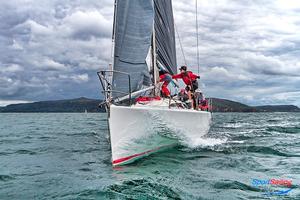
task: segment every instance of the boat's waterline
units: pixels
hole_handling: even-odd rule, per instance
[[[206,134],[209,130],[211,122],[211,113],[203,111],[188,110],[182,109],[169,109],[165,107],[134,106],[128,107],[111,105],[110,110],[109,124],[110,128],[110,135],[113,165],[120,163],[127,163],[150,154],[164,148],[161,147],[168,147],[179,141],[184,141],[188,142],[201,137]]]

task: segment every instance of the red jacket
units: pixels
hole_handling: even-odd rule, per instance
[[[167,74],[160,75],[160,82],[164,82],[163,83],[161,90],[164,96],[170,96],[170,92],[168,88],[169,87],[167,87],[170,82],[171,81],[172,81],[171,75],[170,75],[166,73]]]
[[[192,82],[198,78],[199,78],[201,77],[194,74],[190,71],[186,71],[188,72],[185,72],[178,74],[172,76],[173,79],[176,79],[181,78],[186,85],[192,85]]]

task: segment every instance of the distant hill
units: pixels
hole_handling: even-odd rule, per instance
[[[229,100],[216,98],[209,98],[212,100],[212,104],[213,112],[257,112],[257,110],[253,107],[237,102]]]
[[[290,105],[268,105],[264,106],[259,106],[253,107],[256,109],[261,112],[300,112],[300,108],[296,107],[298,106]]]
[[[30,103],[12,104],[5,107],[0,107],[0,112],[85,112],[86,109],[88,113],[89,112],[105,112],[104,108],[99,108],[98,106],[101,100],[90,99],[82,97],[81,98],[65,100],[47,101],[43,101]],[[273,106],[269,105],[263,106],[257,106],[253,107],[237,102],[229,100],[217,98],[211,98],[212,104],[213,112],[300,112],[300,110],[297,106],[289,105],[283,105]]]
[[[88,98],[81,97],[81,98],[65,100],[45,101],[44,101],[29,103],[12,104],[5,107],[0,107],[0,112],[85,112],[86,109],[87,111],[88,112],[104,112],[104,109],[100,109],[98,106],[101,101],[101,100],[88,99]]]
[[[213,112],[300,112],[300,108],[296,107],[298,106],[290,105],[275,105],[255,106],[250,106],[237,102],[229,100],[216,98],[212,98],[211,97],[212,101]]]

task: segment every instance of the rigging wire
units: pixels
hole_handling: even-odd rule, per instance
[[[196,3],[195,4],[196,9],[195,7],[196,11],[196,32],[197,46],[197,60],[198,74],[200,73],[199,66],[199,46],[198,31],[198,11],[197,6],[198,8],[197,1],[198,0],[195,0]]]
[[[187,65],[186,59],[183,48],[181,41],[180,36],[177,29],[176,23],[174,23],[175,29],[178,39],[180,46],[181,52],[183,56],[185,66],[186,65]]]

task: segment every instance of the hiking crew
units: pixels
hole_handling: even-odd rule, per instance
[[[173,79],[182,79],[185,84],[186,84],[186,88],[185,88],[188,93],[189,100],[193,101],[192,102],[192,106],[194,109],[194,98],[193,100],[192,95],[198,88],[198,84],[197,79],[198,79],[201,77],[197,75],[192,73],[191,71],[187,71],[187,67],[186,66],[182,66],[179,68],[180,72],[181,73],[172,76]]]

